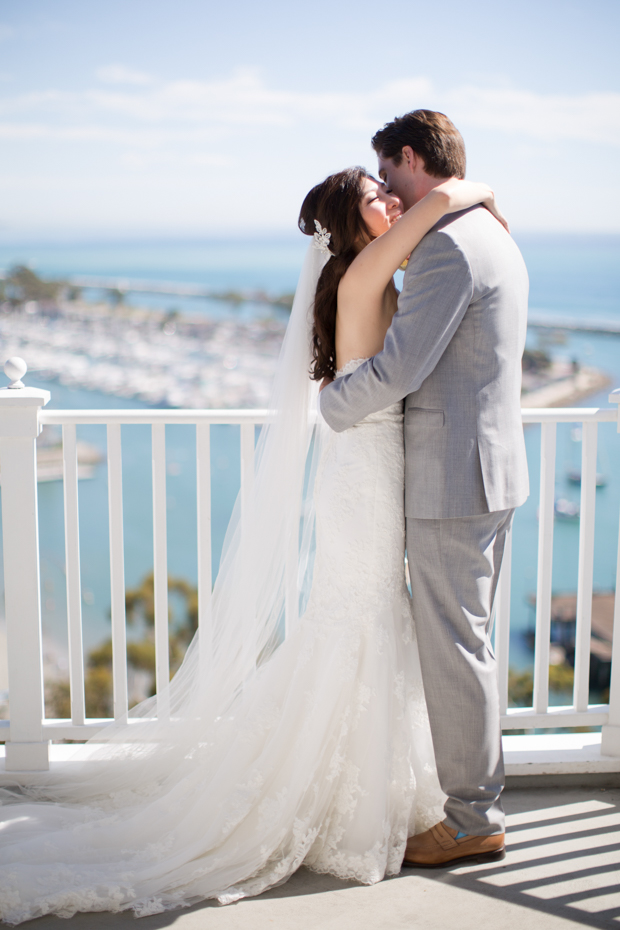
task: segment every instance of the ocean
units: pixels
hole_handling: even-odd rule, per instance
[[[308,240],[300,235],[295,238],[190,242],[151,242],[0,245],[0,269],[24,262],[44,276],[66,277],[84,275],[200,284],[218,291],[259,289],[275,295],[293,292]],[[522,251],[530,274],[530,316],[585,321],[620,321],[620,236],[529,235],[516,233],[515,238]],[[93,478],[80,482],[80,520],[85,650],[109,636],[109,575],[106,466],[104,462],[97,467]],[[517,669],[531,665],[532,657],[525,633],[534,626],[531,599],[536,587],[537,523],[540,429],[534,426],[526,429],[532,494],[515,518],[513,555],[511,664]],[[196,583],[195,447],[192,427],[168,426],[167,430],[169,574]],[[123,427],[123,462],[126,583],[132,588],[152,567],[150,434],[147,426]],[[66,600],[65,593],[62,482],[39,484],[41,572],[44,633],[56,645],[61,661],[66,648]],[[612,423],[600,426],[598,470],[606,476],[606,484],[597,490],[596,540],[594,588],[603,591],[614,589],[620,506],[620,437]],[[238,427],[213,427],[212,452],[213,488],[213,568],[217,572],[224,533],[239,484],[239,442]],[[528,344],[608,372],[613,387],[620,386],[620,336],[589,332],[556,333],[531,328]],[[282,315],[283,311],[256,304],[232,305],[194,298],[174,298],[162,295],[128,297],[130,304],[218,316]],[[578,523],[556,521],[552,588],[557,592],[575,592],[578,549]],[[146,406],[140,402],[39,380],[33,371],[26,383],[51,390],[53,408],[136,408]],[[568,482],[567,472],[579,463],[580,441],[569,423],[558,429],[557,495],[578,501],[579,489]],[[78,427],[78,436],[105,451],[104,427]],[[607,391],[582,401],[581,406],[608,406]]]

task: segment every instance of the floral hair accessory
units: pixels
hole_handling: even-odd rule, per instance
[[[331,238],[331,234],[327,229],[322,227],[316,218],[314,222],[317,231],[315,232],[313,237],[314,241],[314,247],[319,251],[333,255],[329,248]]]

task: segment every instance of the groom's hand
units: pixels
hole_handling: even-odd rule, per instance
[[[332,383],[334,379],[333,379],[329,377],[325,377],[322,381],[319,390],[319,392],[323,391],[323,389]]]

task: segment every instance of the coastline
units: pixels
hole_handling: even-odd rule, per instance
[[[523,392],[521,398],[521,406],[524,408],[569,407],[593,395],[601,392],[613,385],[613,380],[607,373],[595,368],[587,367],[582,367],[578,372],[550,379],[547,383]]]

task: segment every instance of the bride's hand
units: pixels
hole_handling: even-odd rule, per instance
[[[446,200],[446,213],[456,212],[470,207],[480,203],[488,209],[504,227],[510,233],[508,222],[499,209],[497,205],[493,191],[487,184],[456,179],[451,179],[435,187],[432,192],[436,192]]]

